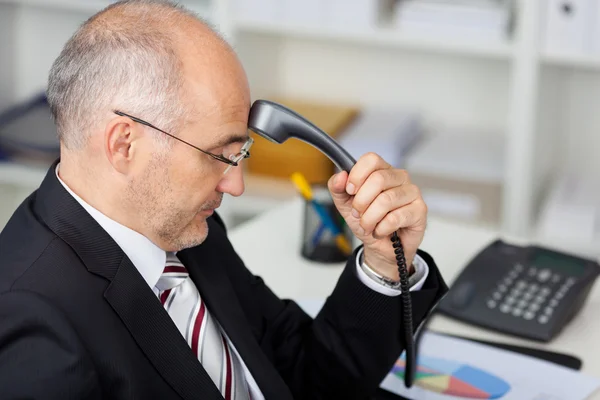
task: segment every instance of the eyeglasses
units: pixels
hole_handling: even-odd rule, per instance
[[[124,116],[129,118],[136,122],[154,129],[169,136],[174,139],[183,143],[215,159],[228,165],[223,174],[226,174],[231,168],[239,165],[242,160],[250,156],[249,150],[252,145],[254,140],[250,137],[248,139],[244,144],[238,154],[232,155],[228,159],[222,155],[215,154],[201,149],[196,146],[189,143],[143,120],[120,111],[116,110],[113,112],[120,116]]]

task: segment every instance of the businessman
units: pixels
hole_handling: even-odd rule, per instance
[[[328,185],[336,206],[362,244],[348,260],[336,286],[316,319],[308,316],[293,301],[277,298],[238,256],[216,211],[223,195],[240,196],[244,190],[242,163],[252,152],[247,123],[251,100],[246,75],[233,50],[214,30],[184,9],[165,1],[134,0],[115,3],[85,22],[67,43],[49,72],[48,97],[61,143],[61,154],[39,187],[18,208],[0,235],[0,399],[23,399],[343,399],[371,397],[403,349],[403,314],[395,258],[389,237],[396,230],[405,247],[413,299],[414,329],[418,328],[447,289],[431,256],[419,249],[426,226],[427,209],[418,190],[403,170],[394,169],[374,153],[360,158],[352,170],[331,176]]]

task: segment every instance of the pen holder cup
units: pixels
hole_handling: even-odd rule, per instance
[[[337,263],[346,261],[351,254],[353,248],[352,243],[353,235],[351,231],[335,206],[327,188],[322,186],[312,187],[314,201],[316,205],[309,201],[304,200],[303,221],[301,252],[302,256],[309,260],[322,263]],[[324,219],[320,213],[325,212],[330,216],[330,221],[335,224],[338,235],[333,232],[330,225]],[[345,241],[346,246],[340,245],[340,241]],[[343,239],[336,237],[343,234]]]

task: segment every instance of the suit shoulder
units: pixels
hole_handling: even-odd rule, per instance
[[[39,221],[31,210],[31,203],[26,200],[16,210],[0,234],[0,292],[9,287],[21,276],[25,273],[27,269],[37,261],[51,244],[59,238],[51,231],[40,221]]]

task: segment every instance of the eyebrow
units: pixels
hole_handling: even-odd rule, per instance
[[[211,149],[213,149],[226,146],[235,143],[244,143],[248,140],[249,136],[248,133],[244,133],[246,134],[235,134],[224,138],[219,141],[213,145],[212,144]]]

